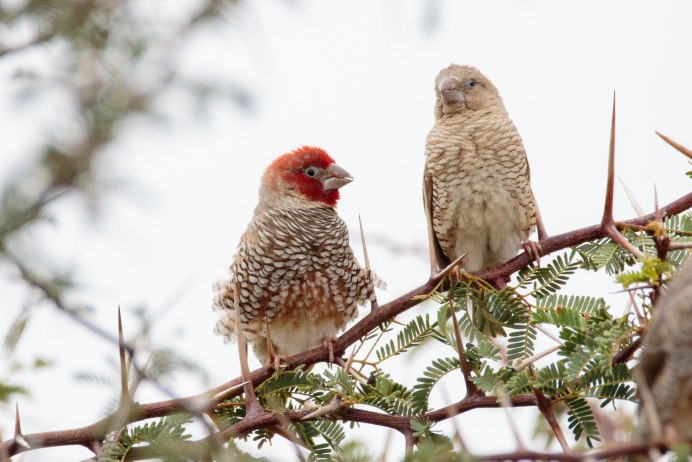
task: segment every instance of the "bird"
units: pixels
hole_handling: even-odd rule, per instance
[[[537,225],[539,241],[547,236],[530,184],[530,171],[522,139],[508,114],[498,90],[489,79],[476,68],[466,65],[452,64],[440,71],[435,80],[434,124],[427,137],[425,151],[426,159],[423,178],[424,204],[428,226],[431,272],[436,273],[464,254],[463,269],[468,272],[475,272],[497,266],[515,256],[523,246],[534,260],[540,258],[540,245],[527,239]]]
[[[318,147],[304,146],[276,158],[263,173],[259,190],[259,200],[247,229],[242,236],[230,268],[230,278],[217,284],[213,308],[221,313],[214,331],[228,342],[237,334],[234,297],[238,289],[239,318],[245,339],[252,344],[254,353],[262,363],[279,365],[279,359],[323,345],[329,347],[330,362],[334,362],[332,344],[335,337],[357,314],[357,307],[375,299],[374,285],[382,285],[374,274],[359,264],[350,246],[347,226],[336,211],[340,188],[351,182],[354,178],[333,160],[326,151]]]
[[[688,442],[692,441],[692,335],[692,257],[688,259],[664,293],[659,296],[651,321],[642,339],[642,349],[634,376],[637,382],[641,400],[639,435],[648,438],[659,438],[663,436],[672,441]]]

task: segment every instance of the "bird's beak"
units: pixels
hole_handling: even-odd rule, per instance
[[[445,77],[438,82],[438,89],[440,93],[442,102],[445,105],[455,102],[465,105],[465,98],[462,91],[460,90],[461,84],[458,79],[451,77]]]
[[[331,190],[338,189],[354,180],[353,177],[343,168],[335,164],[331,164],[324,172],[324,179],[322,182],[324,190]]]

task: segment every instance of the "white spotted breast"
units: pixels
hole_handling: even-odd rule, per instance
[[[296,209],[273,209],[259,213],[253,218],[241,240],[231,268],[232,278],[218,289],[215,308],[233,311],[233,286],[237,283],[239,291],[240,318],[248,339],[252,341],[257,336],[266,337],[266,325],[270,323],[309,323],[330,317],[339,328],[356,316],[357,306],[374,297],[373,283],[365,270],[359,265],[350,247],[347,226],[332,207],[317,207]],[[229,335],[228,329],[216,329],[225,335]]]

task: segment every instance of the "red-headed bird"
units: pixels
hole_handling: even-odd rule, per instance
[[[237,329],[234,308],[234,286],[239,288],[239,316],[246,339],[253,344],[253,350],[261,362],[299,353],[331,342],[335,336],[357,313],[357,306],[375,298],[372,276],[358,263],[350,246],[347,227],[335,210],[340,188],[353,180],[350,174],[336,163],[324,150],[316,147],[301,147],[274,160],[263,174],[259,191],[259,201],[250,224],[241,239],[230,269],[231,279],[218,285],[214,308],[222,313],[214,332],[231,340]]]

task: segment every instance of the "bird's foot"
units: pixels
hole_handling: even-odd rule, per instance
[[[330,365],[330,366],[335,362],[334,355],[334,349],[333,345],[337,340],[337,338],[333,336],[329,336],[331,337],[324,337],[322,341],[324,347],[327,349],[328,353],[328,365]]]
[[[461,279],[460,274],[463,270],[463,264],[459,264],[456,266],[448,273],[447,278],[449,282],[450,286],[450,288],[454,287],[459,283]]]
[[[265,363],[265,367],[272,368],[276,371],[280,371],[282,369],[281,365],[282,361],[285,365],[287,356],[281,355],[276,354],[271,352]]]
[[[540,267],[540,259],[543,253],[540,243],[536,241],[528,241],[524,243],[523,242],[522,247],[529,256],[531,260],[536,262]]]

